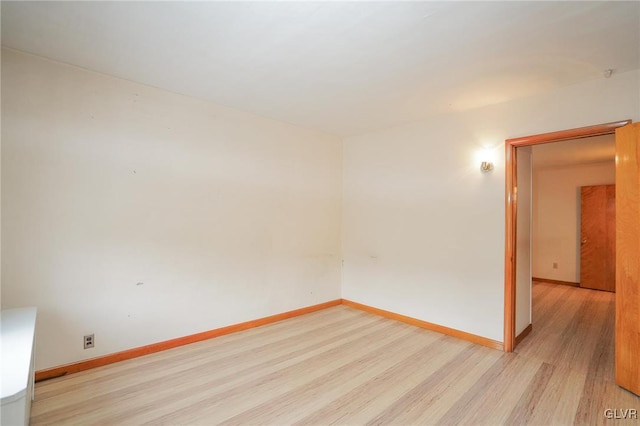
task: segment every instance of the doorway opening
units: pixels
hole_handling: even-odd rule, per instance
[[[526,168],[526,156],[521,155],[523,149],[532,149],[531,160],[532,177],[531,228],[531,237],[520,234],[521,224],[519,220],[517,238],[531,241],[531,274],[517,281],[516,293],[520,293],[521,281],[532,281],[615,292],[615,135],[602,135],[517,149],[518,169]],[[516,306],[517,323],[516,335],[522,331],[522,314]],[[520,188],[518,209],[525,208],[528,200],[522,199],[525,195]],[[520,263],[525,253],[518,247]],[[518,211],[519,219],[529,212]],[[518,277],[524,274],[518,271]]]
[[[516,344],[516,301],[517,256],[517,244],[518,222],[517,218],[518,172],[516,152],[518,148],[591,137],[603,135],[613,134],[617,128],[629,124],[632,120],[625,120],[580,128],[510,139],[506,140],[506,188],[505,207],[506,205],[505,278],[504,347],[505,352],[512,352]]]

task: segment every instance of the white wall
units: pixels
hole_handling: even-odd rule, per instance
[[[423,121],[347,139],[344,148],[343,253],[343,297],[351,300],[501,341],[503,337],[504,239],[504,139],[631,118],[640,119],[640,72],[615,74],[611,79],[599,79],[537,96],[464,112],[449,114]],[[491,175],[480,173],[477,152],[487,146],[495,147],[496,169]]]
[[[580,282],[580,186],[615,184],[615,161],[558,167],[534,169],[534,200],[533,249],[533,277],[543,278],[578,283]],[[558,269],[553,268],[554,261],[558,264]]]
[[[516,336],[523,332],[532,322],[532,289],[531,285],[532,271],[531,265],[532,259],[532,228],[532,147],[521,147],[516,149],[517,173],[517,201],[516,260],[516,309],[515,328]]]
[[[39,307],[37,369],[41,369],[248,320],[340,297],[340,198],[342,181],[344,196],[342,215],[342,297],[501,341],[503,310],[504,200],[503,145],[506,138],[629,118],[640,119],[640,72],[625,73],[525,99],[443,116],[345,140],[343,148],[336,138],[174,94],[8,50],[2,50],[2,308],[32,305]],[[495,156],[496,171],[480,174],[478,152],[488,147]],[[81,336],[96,333],[96,349],[81,350]]]
[[[2,101],[1,103],[2,95],[2,86],[0,83],[0,306],[2,306],[2,251],[1,247],[2,235],[2,225],[1,227],[2,219],[2,138],[1,136],[2,132]],[[2,69],[1,65],[2,63],[2,55],[0,52],[0,79],[1,81]],[[0,14],[1,12],[1,4],[0,6]],[[0,351],[1,349],[1,342],[0,344]]]
[[[8,50],[2,50],[2,308],[35,305],[39,310],[37,341],[37,370],[190,334],[340,298],[341,143],[339,139],[168,92]],[[96,349],[82,350],[82,335],[95,332]]]

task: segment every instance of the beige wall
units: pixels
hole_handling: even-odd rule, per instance
[[[344,145],[343,255],[343,298],[501,341],[503,340],[504,292],[504,193],[504,140],[509,138],[626,119],[640,119],[639,72],[634,71],[592,81],[532,97],[469,111],[455,113],[347,139]],[[477,152],[491,146],[496,156],[496,168],[492,174],[481,174]]]
[[[469,111],[453,113],[340,141],[336,138],[171,93],[11,51],[2,50],[2,307],[39,306],[37,369],[45,368],[227,325],[340,297],[352,300],[501,341],[503,321],[504,221],[504,142],[506,138],[629,118],[640,120],[640,72],[623,73],[533,97]],[[496,170],[488,175],[479,172],[479,152],[486,150],[495,157]],[[96,349],[83,352],[80,338],[87,333],[96,333]],[[340,258],[344,258],[341,287]]]
[[[320,303],[340,297],[341,143],[339,139],[168,92],[4,49],[2,58],[2,308],[36,305],[39,310],[37,340],[37,369],[59,365]],[[83,351],[82,335],[95,333],[96,348]]]
[[[580,279],[580,214],[580,186],[611,184],[615,183],[615,164],[613,160],[608,162],[538,169],[534,170],[534,199],[533,246],[533,277],[578,283]],[[553,268],[553,263],[557,263],[558,268]]]

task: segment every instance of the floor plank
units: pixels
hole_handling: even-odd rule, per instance
[[[640,419],[610,420],[604,416],[604,409],[640,409],[640,398],[616,386],[613,375],[614,294],[609,293],[544,283],[533,283],[533,330],[512,355],[340,305],[266,326],[38,383],[30,424],[98,424],[102,425],[177,424],[355,425],[456,424],[492,425],[501,424],[563,425],[568,424],[640,424]]]

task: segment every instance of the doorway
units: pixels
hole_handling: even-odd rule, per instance
[[[526,147],[602,135],[613,134],[616,129],[630,123],[632,120],[627,120],[579,128],[506,140],[506,195],[505,204],[506,208],[505,277],[504,350],[511,353],[514,349],[516,344],[516,275],[518,258],[517,253],[517,230],[518,224],[517,215],[518,171],[516,157],[516,150],[521,147]]]
[[[604,135],[516,149],[519,173],[523,161],[521,149],[532,149],[532,227],[531,276],[526,278],[534,281],[611,291],[615,289],[615,135]],[[518,208],[526,202],[520,189]],[[518,231],[518,241],[524,236]],[[518,245],[519,258],[523,255]],[[517,327],[516,333],[521,333],[521,327]]]

